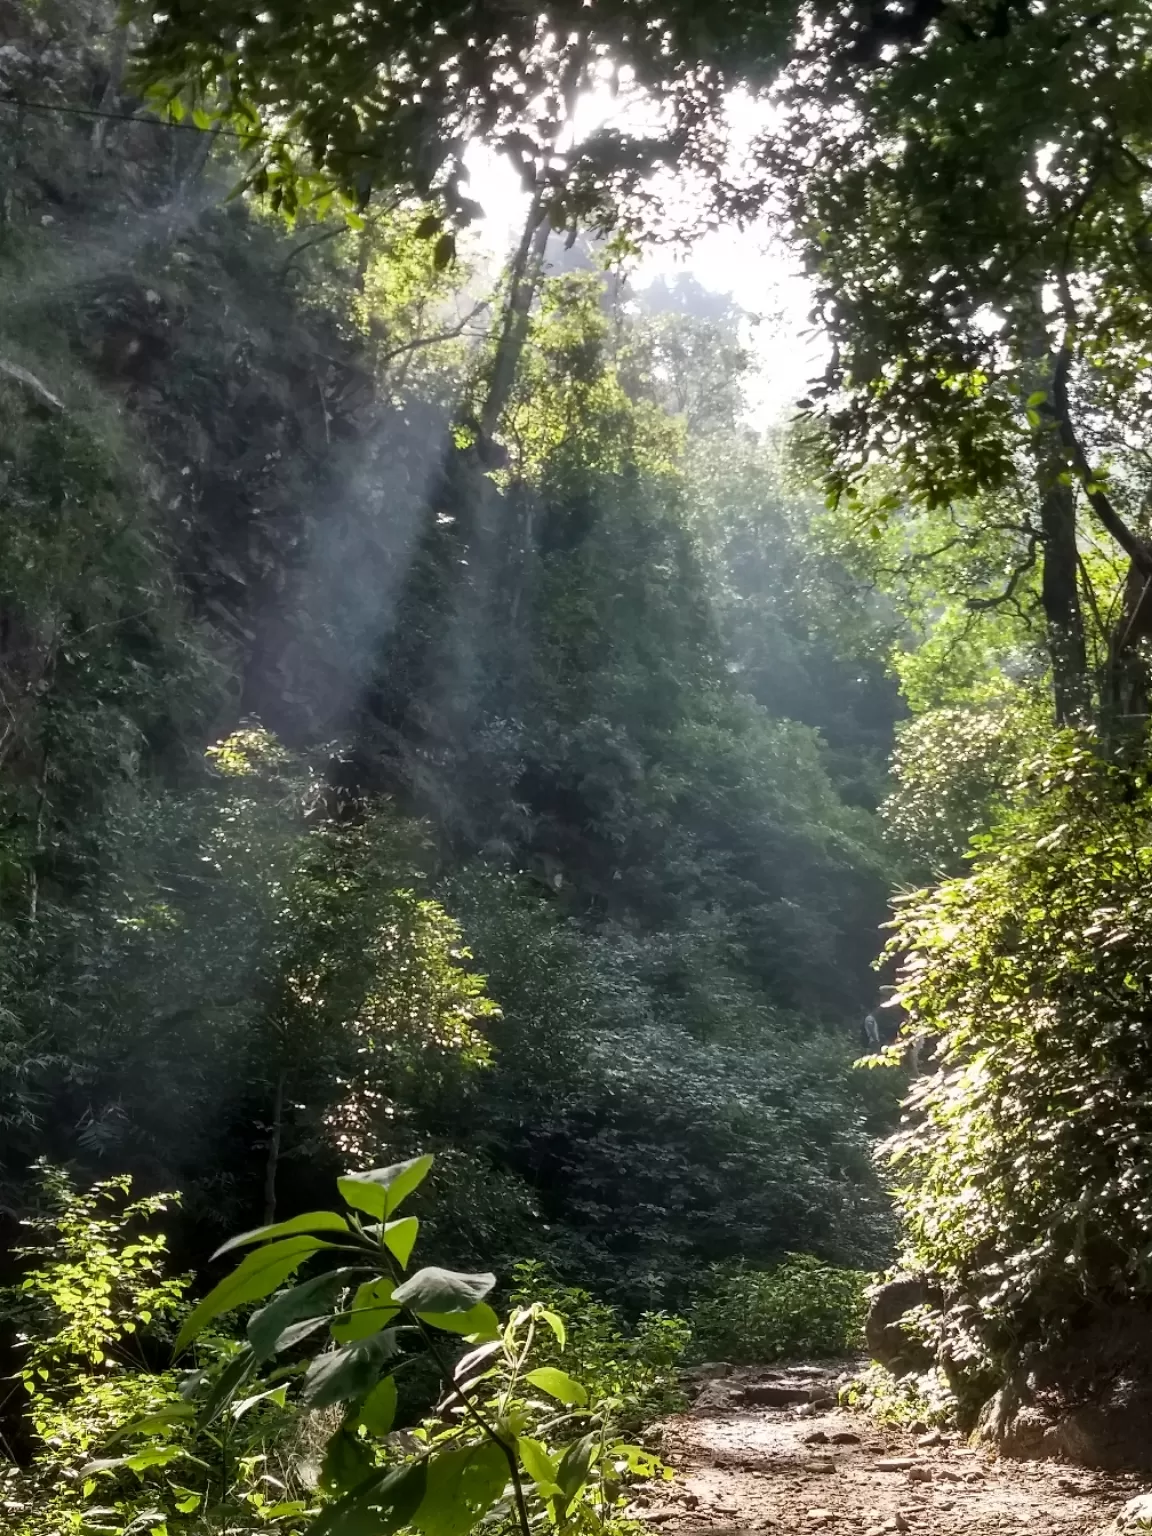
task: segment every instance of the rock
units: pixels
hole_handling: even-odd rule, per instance
[[[944,1438],[939,1429],[930,1430],[923,1434],[919,1441],[920,1447],[928,1447],[942,1445]]]
[[[829,1436],[824,1430],[814,1430],[803,1436],[803,1443],[810,1445],[823,1445],[829,1443]]]
[[[1111,1529],[1118,1536],[1126,1536],[1130,1533],[1152,1531],[1152,1493],[1143,1493],[1128,1501],[1114,1521]]]
[[[725,1379],[731,1376],[734,1371],[734,1366],[727,1362],[706,1362],[688,1368],[680,1373],[683,1380],[689,1383],[697,1383],[702,1384],[709,1381]]]
[[[861,1442],[861,1437],[856,1433],[849,1431],[838,1431],[827,1437],[831,1444],[844,1446],[853,1445],[859,1445]]]
[[[872,1463],[872,1470],[891,1472],[907,1471],[916,1465],[915,1459],[911,1457],[895,1457],[881,1459]]]
[[[819,1458],[803,1462],[801,1466],[802,1470],[812,1473],[828,1474],[836,1471],[835,1462],[830,1458]]]
[[[723,1412],[730,1408],[733,1396],[730,1390],[719,1381],[715,1380],[704,1383],[694,1400],[693,1407],[698,1412]]]
[[[1145,1429],[1152,1417],[1152,1304],[1133,1303],[1100,1307],[1085,1313],[1059,1343],[1032,1355],[1025,1371],[992,1399],[981,1412],[977,1433],[1007,1455],[1024,1459],[1060,1459],[1102,1471],[1152,1471],[1152,1438]]]
[[[781,1407],[796,1403],[813,1402],[813,1390],[808,1383],[785,1379],[754,1383],[739,1389],[733,1394],[736,1401],[744,1405]]]
[[[829,1509],[819,1507],[810,1509],[806,1512],[807,1518],[814,1521],[828,1522],[837,1518],[835,1512]]]

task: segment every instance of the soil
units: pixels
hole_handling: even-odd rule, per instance
[[[1052,1461],[1015,1462],[968,1445],[960,1435],[877,1426],[862,1414],[834,1407],[837,1380],[845,1369],[808,1366],[771,1371],[740,1371],[702,1383],[694,1408],[662,1425],[662,1454],[677,1476],[642,1493],[631,1513],[663,1536],[741,1536],[825,1532],[832,1536],[887,1536],[894,1531],[915,1536],[1048,1536],[1104,1536],[1126,1504],[1148,1487],[1148,1475],[1094,1472]]]

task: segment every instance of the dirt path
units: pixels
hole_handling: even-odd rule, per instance
[[[663,1455],[678,1473],[674,1482],[652,1490],[633,1510],[637,1517],[668,1536],[731,1536],[825,1532],[832,1536],[884,1536],[893,1531],[915,1536],[999,1536],[1027,1532],[1029,1536],[1092,1536],[1107,1531],[1125,1504],[1148,1486],[1137,1476],[1095,1473],[1051,1462],[1013,1463],[967,1446],[956,1436],[878,1428],[862,1416],[833,1407],[837,1373],[813,1366],[793,1370],[742,1372],[704,1386],[692,1411],[667,1421],[663,1430]]]

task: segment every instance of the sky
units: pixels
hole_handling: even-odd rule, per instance
[[[656,279],[689,272],[707,289],[731,295],[736,305],[759,321],[748,328],[747,342],[756,359],[757,373],[747,382],[751,424],[762,428],[789,417],[791,405],[806,393],[806,384],[822,367],[823,347],[808,318],[811,302],[808,286],[797,261],[763,225],[742,230],[734,226],[712,231],[685,248],[649,247],[635,272],[634,284],[642,288]],[[476,144],[468,153],[469,192],[486,210],[474,234],[487,253],[503,262],[520,237],[529,199],[511,165]],[[577,140],[602,124],[641,131],[648,123],[641,103],[626,97],[613,98],[605,89],[586,93],[578,104],[574,130]],[[771,109],[765,104],[735,93],[729,100],[729,124],[736,157],[768,123]],[[673,199],[677,190],[674,178],[668,192]]]

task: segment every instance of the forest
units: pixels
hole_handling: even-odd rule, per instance
[[[635,1536],[637,1486],[671,1477],[653,1436],[704,1362],[855,1361],[844,1400],[884,1422],[938,1424],[1010,1453],[1152,1469],[1152,919],[1152,518],[1152,10],[1140,0],[729,1],[365,2],[0,0],[0,1528],[17,1536],[197,1536],[277,1530],[295,1536]],[[768,231],[762,314],[692,264],[652,264],[721,230]],[[816,362],[783,378],[785,412],[755,406],[784,349],[770,315],[779,263],[802,273]],[[479,164],[512,167],[514,232],[494,246]]]

